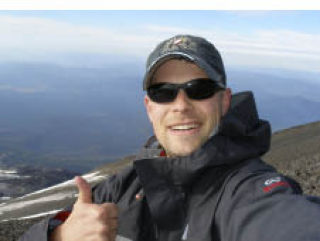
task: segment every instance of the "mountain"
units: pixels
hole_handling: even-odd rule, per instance
[[[320,75],[316,75],[312,73],[303,73],[296,71],[264,70],[245,70],[233,69],[229,72],[228,79],[228,83],[234,92],[249,90],[253,90],[255,96],[260,117],[264,119],[269,120],[272,125],[272,129],[274,132],[283,129],[320,120],[320,114],[319,110],[320,104],[320,95],[318,94],[320,90]]]
[[[123,66],[127,71],[121,70],[120,66],[111,66],[103,69],[85,68],[74,68],[40,64],[8,64],[0,66],[0,152],[19,152],[24,154],[23,163],[65,168],[80,172],[89,171],[95,166],[114,161],[120,157],[136,151],[142,144],[151,131],[143,106],[143,95],[140,81],[141,77],[127,66]]]
[[[297,180],[301,185],[306,194],[320,196],[320,188],[319,184],[320,178],[320,122],[316,122],[276,132],[272,136],[271,149],[266,155],[262,157],[266,162],[274,166],[281,172]],[[56,212],[66,206],[72,204],[77,196],[77,193],[74,182],[70,180],[52,187],[32,193],[19,198],[14,199],[0,205],[0,241],[16,240],[23,232],[30,225],[48,214]],[[130,156],[120,161],[102,166],[88,173],[84,176],[92,185],[108,177],[131,163],[132,157]]]
[[[57,167],[83,173],[90,171],[94,167],[107,163],[113,162],[123,156],[135,153],[152,133],[152,129],[145,112],[143,104],[143,98],[144,94],[142,90],[143,64],[139,63],[128,62],[121,65],[111,63],[104,68],[70,67],[39,63],[0,63],[0,153],[15,153],[15,157],[11,161],[15,164],[40,165],[46,167]],[[320,113],[318,109],[320,105],[320,81],[318,75],[302,72],[282,72],[278,70],[233,68],[227,68],[228,84],[234,92],[249,90],[254,92],[261,118],[271,121],[273,131],[320,120]]]

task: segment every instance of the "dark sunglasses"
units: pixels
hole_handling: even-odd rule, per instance
[[[162,83],[152,85],[147,88],[147,94],[152,101],[159,103],[163,103],[170,102],[174,101],[178,93],[179,89],[183,89],[189,98],[195,100],[201,100],[209,98],[219,91],[226,88],[221,87],[217,82],[208,78],[197,78],[199,79],[194,79],[182,84]]]

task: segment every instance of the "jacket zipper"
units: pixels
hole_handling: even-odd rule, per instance
[[[156,241],[159,240],[159,231],[156,224],[154,224],[154,228],[155,238]]]

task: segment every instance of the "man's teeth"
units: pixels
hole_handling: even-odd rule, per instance
[[[198,127],[198,125],[194,124],[189,124],[185,125],[181,125],[173,126],[172,129],[175,130],[186,130],[193,129]]]

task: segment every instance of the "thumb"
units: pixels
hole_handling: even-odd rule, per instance
[[[87,204],[92,203],[92,196],[91,187],[89,183],[83,178],[81,176],[77,176],[76,178],[75,176],[75,181],[77,185],[79,191],[78,202],[89,203]]]

